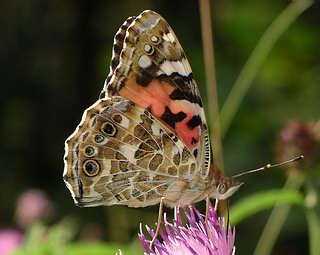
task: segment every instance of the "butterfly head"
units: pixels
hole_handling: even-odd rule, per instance
[[[232,178],[224,176],[222,176],[217,183],[216,183],[212,193],[211,192],[211,197],[218,198],[216,199],[222,200],[226,199],[231,196],[238,190],[241,185],[242,187],[243,182],[240,182]]]

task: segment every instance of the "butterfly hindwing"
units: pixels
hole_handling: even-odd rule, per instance
[[[130,100],[143,108],[148,110],[157,118],[174,131],[193,153],[200,171],[205,175],[209,172],[210,148],[206,121],[199,92],[188,61],[178,40],[168,23],[158,14],[152,11],[145,11],[135,18],[129,20],[130,25],[126,26],[119,30],[115,38],[115,48],[122,49],[120,53],[116,54],[111,63],[118,63],[117,67],[112,68],[106,81],[102,95],[110,96],[120,95]],[[123,29],[127,29],[125,33]]]
[[[121,97],[100,100],[85,111],[81,122],[76,130],[66,141],[66,148],[64,178],[69,188],[73,193],[74,200],[80,206],[89,206],[123,204],[133,207],[140,207],[159,203],[161,197],[166,196],[170,200],[177,202],[187,188],[180,185],[182,179],[192,179],[196,172],[196,164],[189,149],[161,122],[157,120],[147,111],[132,102]],[[194,192],[196,197],[200,195]],[[189,199],[195,199],[191,195]]]

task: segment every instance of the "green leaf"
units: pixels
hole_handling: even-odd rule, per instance
[[[26,232],[23,244],[15,251],[11,254],[14,255],[60,255],[64,255],[65,253],[67,243],[71,240],[75,233],[74,220],[66,218],[59,223],[49,227],[40,222],[37,222],[30,226]]]
[[[298,191],[294,190],[284,191],[279,189],[275,189],[254,194],[246,197],[235,204],[234,204],[230,210],[230,216],[231,222],[235,225],[254,214],[264,210],[272,207],[277,204],[288,204],[303,205],[304,201],[303,195]]]

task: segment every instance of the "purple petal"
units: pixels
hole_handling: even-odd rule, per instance
[[[194,255],[198,254],[211,255],[231,255],[234,247],[235,235],[235,230],[229,226],[225,229],[224,224],[224,219],[217,216],[211,204],[209,206],[208,223],[207,227],[205,223],[205,216],[203,215],[193,207],[183,208],[183,211],[187,220],[187,224],[183,223],[180,211],[177,212],[177,219],[173,221],[173,223],[168,222],[166,215],[164,215],[164,229],[160,229],[159,236],[163,240],[161,241],[157,238],[154,244],[154,249],[152,252],[149,247],[150,241],[146,239],[141,230],[140,231],[139,238],[146,251],[145,254],[160,255]],[[154,231],[146,227],[151,239],[154,235]]]

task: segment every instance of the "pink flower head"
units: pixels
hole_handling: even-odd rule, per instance
[[[9,254],[21,245],[23,237],[22,233],[20,231],[12,229],[0,229],[0,254],[3,255],[7,255]]]
[[[168,222],[164,214],[164,222],[165,230],[160,229],[159,231],[162,241],[156,239],[153,245],[154,250],[151,250],[149,246],[150,242],[145,236],[140,228],[139,238],[145,249],[147,255],[229,255],[234,254],[235,249],[234,245],[235,237],[235,231],[229,226],[226,231],[223,218],[219,218],[210,204],[208,219],[208,228],[205,224],[205,217],[201,214],[193,207],[189,205],[189,212],[184,208],[184,213],[188,222],[185,226],[183,223],[179,212],[177,216],[177,220],[174,220],[173,224]],[[151,239],[154,235],[154,231],[147,226],[146,227]]]
[[[52,202],[48,198],[46,194],[40,190],[35,189],[31,189],[21,194],[17,201],[17,206],[15,214],[16,221],[20,227],[24,228],[28,226],[37,220],[42,219],[47,219],[51,216],[53,209]]]

